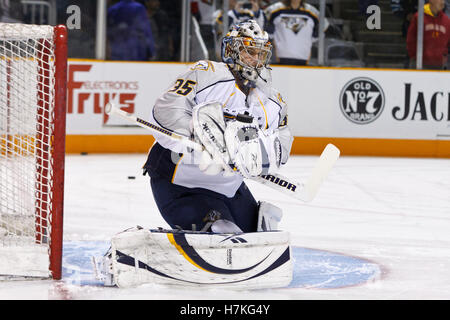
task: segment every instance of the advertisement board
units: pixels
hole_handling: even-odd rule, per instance
[[[414,155],[414,148],[422,148],[418,156],[450,156],[450,71],[435,71],[296,67],[288,66],[272,66],[272,83],[282,94],[289,107],[289,124],[295,138],[293,153],[318,153],[327,141],[342,145],[347,154],[366,155],[363,145],[372,150],[369,154],[384,155]],[[73,59],[69,61],[68,72],[67,135],[69,152],[79,152],[88,145],[89,152],[95,152],[96,144],[99,152],[143,152],[143,148],[135,147],[133,143],[123,143],[127,148],[123,149],[111,138],[122,140],[127,136],[142,136],[135,145],[141,145],[141,141],[151,142],[152,138],[146,130],[128,123],[121,119],[108,117],[104,112],[103,106],[112,99],[124,110],[147,120],[153,104],[160,95],[173,85],[177,76],[187,70],[191,64],[147,62],[117,62]],[[387,150],[405,146],[403,154],[401,148],[392,154],[388,151],[383,153],[383,141]],[[109,141],[116,149],[108,149]]]
[[[295,136],[400,139],[450,139],[450,72],[350,69],[300,68],[274,67],[273,81],[276,86],[283,89],[285,98],[289,105],[290,120],[296,124],[292,128]]]

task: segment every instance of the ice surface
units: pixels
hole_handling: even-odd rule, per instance
[[[271,202],[282,208],[284,213],[280,228],[290,232],[293,247],[303,249],[294,251],[294,256],[306,258],[317,266],[312,269],[305,263],[294,271],[302,285],[298,287],[293,283],[289,288],[251,291],[240,291],[209,289],[207,296],[204,289],[198,290],[147,285],[132,289],[105,288],[94,282],[88,284],[82,276],[90,273],[89,266],[71,265],[71,256],[65,256],[65,268],[77,268],[80,282],[72,281],[30,281],[0,282],[0,299],[372,299],[450,299],[450,159],[422,159],[367,157],[348,157],[342,156],[312,203],[304,204],[251,181],[247,183],[257,199]],[[67,244],[94,243],[105,245],[112,235],[124,229],[138,225],[149,228],[169,227],[159,215],[151,193],[148,178],[143,176],[141,170],[146,154],[126,155],[70,155],[66,157],[64,239]],[[380,275],[357,285],[328,287],[327,283],[339,281],[339,275],[319,280],[307,275],[320,270],[320,266],[329,270],[340,264],[327,264],[328,259],[347,257],[369,262],[356,270],[360,275],[371,274],[375,265],[379,267]],[[307,179],[318,156],[293,156],[280,173],[298,180]],[[330,252],[329,256],[313,256],[318,252]],[[309,281],[313,282],[312,286],[305,285]],[[89,255],[89,250],[82,253]]]

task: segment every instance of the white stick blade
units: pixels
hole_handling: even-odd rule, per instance
[[[304,193],[304,201],[308,202],[314,199],[317,193],[319,188],[325,179],[328,175],[331,169],[339,157],[340,155],[340,151],[337,147],[332,144],[328,144],[322,153],[305,186]]]

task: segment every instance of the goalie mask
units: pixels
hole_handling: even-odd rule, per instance
[[[272,46],[269,41],[267,32],[263,31],[259,25],[253,20],[249,20],[233,26],[222,41],[222,61],[228,64],[231,69],[236,72],[245,80],[244,84],[248,86],[254,87],[256,81],[261,75],[262,70],[266,67],[270,59]]]

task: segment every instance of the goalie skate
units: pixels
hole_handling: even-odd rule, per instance
[[[236,234],[225,234],[170,230],[150,230],[135,228],[118,234],[111,239],[111,251],[105,255],[97,265],[98,280],[104,281],[105,285],[113,285],[123,288],[136,286],[148,283],[170,285],[193,286],[226,287],[237,289],[253,289],[283,287],[288,285],[292,279],[292,266],[289,233],[280,231],[260,232]]]
[[[111,258],[112,258],[111,249],[111,247],[106,254],[104,256],[100,257],[92,257],[92,260],[95,278],[100,281],[106,286],[114,286],[114,282],[113,278]]]

